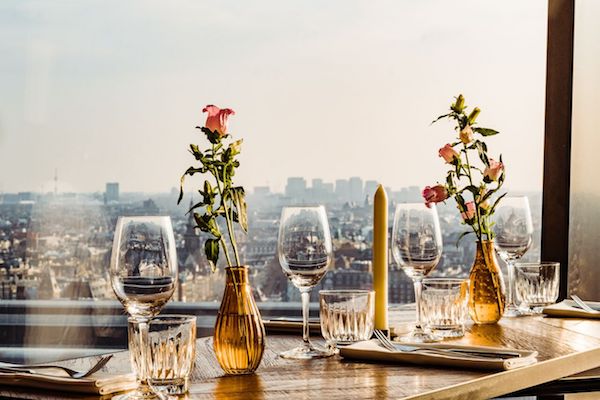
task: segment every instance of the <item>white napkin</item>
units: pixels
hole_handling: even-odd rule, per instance
[[[426,345],[442,349],[447,348],[456,348],[494,352],[509,351],[519,353],[521,357],[515,357],[507,359],[495,358],[476,358],[460,355],[462,354],[444,354],[424,352],[425,351],[411,352],[391,351],[386,349],[380,345],[378,340],[374,339],[369,341],[358,342],[346,347],[340,348],[340,355],[345,358],[392,363],[406,363],[422,365],[431,365],[449,367],[458,367],[472,369],[499,370],[507,370],[522,367],[537,362],[537,352],[511,349],[476,346],[470,346],[451,344],[444,344]]]
[[[135,389],[137,385],[135,374],[118,375],[114,375],[98,372],[89,377],[85,378],[77,379],[69,377],[64,371],[52,370],[44,369],[34,374],[23,372],[0,372],[0,385],[20,386],[30,388],[44,389],[56,391],[84,393],[103,395]]]
[[[581,318],[600,319],[600,312],[596,313],[591,313],[584,310],[575,306],[575,302],[571,300],[564,300],[564,301],[546,307],[541,311],[545,314],[555,317],[570,317]],[[600,310],[600,303],[594,302],[586,301],[592,308]]]

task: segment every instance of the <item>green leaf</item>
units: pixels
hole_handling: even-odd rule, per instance
[[[496,200],[490,209],[489,214],[490,215],[492,215],[495,211],[495,210],[501,199],[507,195],[509,193],[505,193],[501,195],[496,199]]]
[[[489,167],[490,163],[489,164],[489,159],[486,152],[487,152],[487,147],[485,143],[480,141],[476,141],[475,144],[476,145],[479,157],[483,164],[487,167]],[[488,183],[490,182],[485,182]]]
[[[190,144],[190,152],[194,155],[195,159],[200,161],[203,157],[203,155],[198,146],[194,144]]]
[[[234,156],[240,154],[241,150],[241,146],[243,142],[242,138],[238,140],[233,142],[229,144],[228,150],[230,150],[233,157]]]
[[[215,144],[219,144],[222,138],[221,136],[217,130],[213,131],[205,127],[201,127],[203,128],[200,128],[206,135],[210,143]]]
[[[205,253],[210,265],[213,272],[215,271],[218,260],[219,254],[219,239],[207,239],[204,246]]]
[[[238,216],[239,223],[245,233],[249,232],[248,231],[248,226],[247,207],[245,199],[245,193],[244,188],[240,186],[241,187],[235,187],[231,189],[231,193],[233,202],[235,206]]]
[[[189,209],[186,213],[186,215],[193,211],[195,209],[204,205],[205,205],[204,202],[199,202],[195,204],[191,207]]]
[[[456,242],[456,246],[458,249],[460,241],[466,236],[470,234],[476,233],[475,232],[471,230],[472,231],[466,231],[461,234],[458,238]]]
[[[479,195],[479,188],[473,185],[467,185],[462,191],[466,190],[471,192],[475,198],[476,197]]]
[[[204,190],[199,192],[203,197],[203,203],[207,205],[211,205],[214,203],[214,199],[216,195],[216,194],[213,188],[208,180],[205,180],[204,185]]]
[[[201,231],[210,233],[217,238],[217,239],[221,237],[218,227],[215,220],[214,216],[209,214],[203,214],[201,217],[198,213],[194,213],[194,218],[196,222],[197,226]]]
[[[451,115],[453,113],[449,113],[444,115],[439,116],[430,123],[433,124],[440,120],[441,119],[445,118]]]
[[[180,178],[180,191],[179,196],[177,202],[177,204],[181,204],[180,203],[183,198],[183,187],[186,174],[187,175],[193,175],[196,173],[202,173],[204,172],[202,168],[189,167]]]
[[[473,131],[478,133],[485,137],[490,136],[492,136],[498,134],[499,132],[493,129],[488,128],[476,127],[472,129],[474,130]]]

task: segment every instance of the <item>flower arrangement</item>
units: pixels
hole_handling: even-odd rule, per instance
[[[489,157],[487,146],[482,138],[498,134],[496,130],[477,126],[477,119],[480,113],[480,109],[476,107],[468,114],[464,98],[461,93],[450,107],[449,113],[440,116],[434,120],[432,124],[442,119],[447,119],[455,121],[456,141],[445,145],[439,149],[439,155],[450,167],[447,173],[445,184],[438,184],[432,187],[426,186],[422,193],[427,205],[444,201],[454,196],[464,224],[471,226],[472,230],[463,233],[459,238],[474,232],[479,241],[493,239],[492,225],[490,219],[500,201],[507,193],[501,194],[492,202],[492,196],[499,191],[505,181],[505,172],[501,154],[498,161]],[[475,154],[482,165],[478,166],[472,163]],[[466,195],[470,195],[471,200],[467,200]]]
[[[234,224],[238,223],[244,232],[248,230],[247,211],[244,188],[240,186],[234,186],[232,178],[240,164],[236,157],[240,153],[242,140],[231,141],[227,146],[223,140],[231,136],[227,133],[227,125],[229,116],[235,114],[233,110],[228,108],[221,109],[213,105],[207,105],[202,111],[208,114],[204,127],[195,127],[202,131],[212,146],[202,152],[197,144],[190,144],[190,152],[201,165],[197,167],[193,166],[189,167],[181,177],[178,204],[182,201],[184,180],[187,175],[191,176],[197,173],[203,174],[208,173],[213,176],[213,184],[208,178],[204,182],[203,188],[198,191],[202,197],[201,201],[193,205],[188,212],[192,212],[197,228],[210,234],[212,238],[207,239],[204,245],[204,251],[213,271],[215,270],[221,246],[228,266],[241,265],[235,235]],[[219,219],[224,220],[229,241],[229,247],[218,222]],[[202,208],[203,214],[193,211]],[[230,247],[233,254],[233,259],[230,254]]]

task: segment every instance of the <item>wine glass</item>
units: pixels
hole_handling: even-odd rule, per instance
[[[416,324],[412,332],[398,340],[405,342],[420,343],[434,342],[442,339],[422,329],[421,319],[421,291],[422,279],[434,269],[440,260],[442,252],[442,240],[437,211],[435,205],[428,207],[422,203],[398,204],[395,211],[392,235],[392,253],[396,262],[413,281],[415,290],[416,308]]]
[[[514,317],[522,315],[515,303],[515,262],[525,254],[532,244],[533,227],[528,198],[526,197],[507,197],[501,201],[496,210],[493,217],[495,223],[493,227],[494,235],[494,244],[497,253],[507,266],[509,284],[504,315],[506,317]]]
[[[311,206],[309,207],[286,207],[282,209],[278,240],[278,257],[281,266],[288,279],[301,291],[303,323],[303,345],[299,347],[281,353],[281,357],[295,359],[309,359],[325,357],[333,355],[333,351],[317,348],[309,341],[309,302],[311,289],[324,277],[333,258],[332,244],[327,217],[324,206]]]
[[[131,316],[137,320],[140,328],[141,362],[137,363],[143,370],[137,371],[138,379],[138,390],[128,395],[128,398],[155,398],[154,394],[147,384],[145,377],[147,376],[146,348],[148,328],[147,323],[150,318],[156,316],[173,295],[177,281],[178,269],[175,242],[170,217],[152,216],[139,216],[135,217],[119,217],[116,227],[114,236],[110,268],[111,284],[116,296]]]

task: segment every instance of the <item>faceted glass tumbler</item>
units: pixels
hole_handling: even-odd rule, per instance
[[[370,290],[323,290],[319,292],[320,298],[320,319],[322,335],[331,347],[339,344],[347,344],[358,341],[367,340],[371,338],[374,326],[374,291]]]
[[[541,313],[542,309],[546,306],[556,302],[559,293],[560,271],[560,264],[557,262],[538,262],[536,263],[518,263],[515,265],[516,271],[516,276],[515,285],[517,302],[521,308],[532,313]]]
[[[422,283],[421,306],[422,319],[426,328],[431,330],[434,334],[444,337],[460,337],[464,335],[465,326],[465,322],[468,312],[467,304],[468,294],[468,279],[425,278]]]
[[[196,317],[183,315],[160,315],[145,322],[148,326],[147,337],[143,337],[144,331],[139,327],[143,323],[133,318],[128,318],[129,347],[133,369],[139,377],[144,372],[151,390],[164,394],[182,394],[188,392],[189,382],[189,377],[194,365],[196,337]]]

